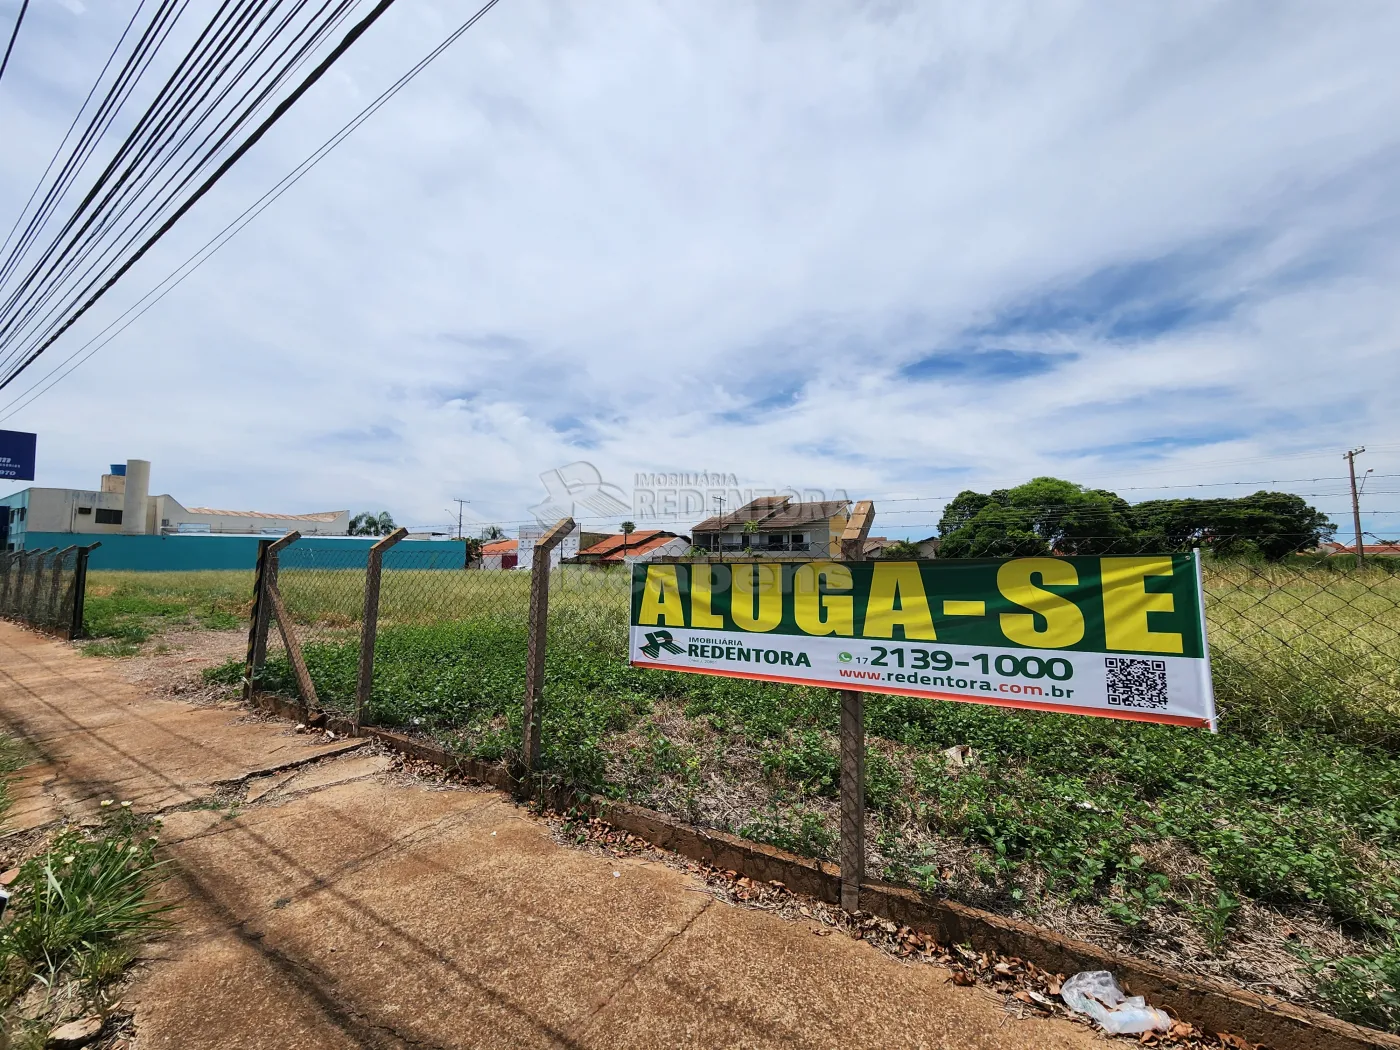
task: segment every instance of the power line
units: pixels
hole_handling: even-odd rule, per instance
[[[150,226],[186,185],[211,162],[231,136],[253,113],[320,39],[358,0],[343,0],[325,21],[321,21],[332,0],[326,0],[308,23],[297,30],[272,65],[257,74],[234,108],[238,109],[261,86],[256,98],[240,113],[221,113],[193,154],[180,158],[180,151],[207,121],[218,112],[219,104],[250,71],[309,1],[298,1],[231,78],[226,75],[278,10],[258,0],[232,13],[218,26],[216,15],[137,125],[68,223],[6,305],[10,313],[7,329],[28,322],[84,260],[100,249],[103,257],[126,250]],[[32,290],[39,269],[58,247],[59,243],[128,155],[130,160],[48,268],[43,290]],[[31,328],[28,346],[12,343],[11,360],[54,330],[60,310],[55,306],[38,328]],[[136,205],[140,209],[117,240],[133,229],[124,244],[101,247],[103,236]],[[142,194],[173,162],[178,165],[157,193],[164,199],[142,198]],[[77,298],[94,289],[107,262],[100,258],[80,280],[92,278]],[[227,81],[216,98],[207,101],[222,79]],[[30,303],[25,313],[21,298],[27,289]],[[245,32],[261,12],[261,19]],[[300,42],[296,54],[286,56]],[[182,172],[184,177],[170,189]]]
[[[96,91],[102,82],[136,21],[145,2],[140,0],[127,25],[74,117],[72,122],[58,145],[25,204],[21,210],[0,248],[0,255],[9,249],[10,242],[33,201],[40,191]],[[0,271],[0,285],[4,282],[9,272],[8,265]],[[49,194],[52,195],[59,182],[55,181],[55,186],[50,188]]]
[[[0,390],[9,385],[82,316],[172,228],[227,172],[324,74],[392,4],[395,0],[380,0],[367,15],[354,25],[296,88],[280,101],[269,116],[222,161],[213,173],[164,220],[154,233],[98,283],[96,278],[78,296],[88,296],[59,324],[52,326],[41,342],[28,348],[22,361],[10,369],[0,383]]]
[[[105,328],[87,341],[31,388],[0,408],[0,421],[14,415],[70,374],[150,309],[314,167],[454,43],[500,0],[489,1],[307,157],[294,169],[189,257],[163,280]],[[1,390],[12,381],[13,376],[0,383]]]
[[[309,57],[312,48],[361,0],[342,0],[327,20],[317,23],[330,3],[323,4],[312,20],[298,30],[270,67],[258,74],[244,90],[234,109],[243,105],[256,90],[257,96],[239,114],[227,113],[219,116],[196,149],[197,154],[217,135],[219,140],[201,156],[183,158],[158,192],[166,194],[162,201],[146,200],[126,229],[135,229],[118,248],[114,243],[100,249],[103,257],[121,253],[152,226],[164,209],[192,179],[209,165],[231,135],[258,110],[277,86]],[[178,133],[186,123],[191,124],[182,137],[152,168],[148,163],[140,184],[126,194],[126,199],[114,213],[115,199],[110,191],[67,250],[80,243],[87,226],[100,215],[101,220],[80,254],[69,261],[48,291],[41,294],[29,311],[30,318],[80,264],[100,248],[102,235],[140,202],[142,193],[172,162],[181,149],[216,112],[219,104],[254,66],[308,0],[300,0],[203,112],[190,123],[190,112],[183,114],[174,126],[167,122],[153,132],[153,137]],[[55,329],[60,309],[56,305],[28,339],[30,348]],[[97,278],[92,276],[107,264],[100,258],[79,281],[92,277],[84,291],[95,288]],[[122,182],[135,173],[142,159],[140,154],[120,177]],[[245,41],[234,54],[234,60],[246,49],[250,41]],[[184,176],[172,191],[168,188],[183,171]],[[199,101],[207,99],[213,88],[212,82]],[[260,30],[272,13],[271,9],[257,28]],[[301,41],[294,54],[287,55]]]
[[[12,51],[29,4],[29,0],[22,0],[21,7],[2,60],[0,60],[0,80],[2,80],[4,73],[7,68],[10,57]]]

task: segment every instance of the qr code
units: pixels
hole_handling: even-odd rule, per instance
[[[1107,697],[1109,705],[1142,709],[1164,709],[1168,704],[1166,661],[1108,656],[1105,660]]]

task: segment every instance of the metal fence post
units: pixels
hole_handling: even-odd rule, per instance
[[[359,731],[363,710],[370,703],[372,688],[374,659],[383,556],[385,551],[405,538],[409,530],[401,527],[372,545],[368,551],[355,708],[353,723],[355,731]]]
[[[89,558],[91,551],[101,546],[100,541],[78,549],[73,585],[73,599],[69,629],[69,640],[84,637],[85,591]]]
[[[838,690],[840,701],[840,831],[841,907],[849,912],[860,911],[860,888],[864,877],[865,855],[865,802],[864,798],[865,738],[863,693],[855,690]],[[840,542],[842,561],[863,561],[863,550],[874,516],[874,507],[871,501],[861,501],[855,505]]]
[[[538,770],[541,746],[542,702],[548,620],[548,596],[551,552],[576,527],[572,517],[560,520],[536,544],[533,551],[528,622],[527,664],[522,729],[522,759],[526,776],[531,778]]]
[[[265,657],[266,639],[268,627],[267,603],[265,591],[265,582],[267,574],[268,552],[272,540],[259,540],[256,557],[253,602],[250,614],[250,621],[243,687],[243,699],[245,703],[251,702],[253,694],[253,683],[256,673],[260,670]]]

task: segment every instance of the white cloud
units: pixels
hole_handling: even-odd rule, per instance
[[[1180,4],[1155,8],[1041,3],[781,7],[637,3],[588,6],[505,0],[425,74],[193,277],[63,384],[2,425],[40,431],[43,482],[86,484],[107,461],[142,454],[154,460],[153,484],[188,502],[284,509],[391,507],[400,521],[446,521],[451,496],[469,497],[481,518],[520,519],[543,494],[539,472],[583,457],[624,485],[637,470],[725,469],[756,485],[842,487],[854,494],[940,494],[1051,473],[1121,486],[1337,474],[1336,451],[1299,464],[1292,454],[1362,442],[1392,447],[1371,462],[1400,471],[1400,433],[1390,393],[1400,381],[1396,181],[1399,11],[1391,5]],[[55,354],[105,324],[425,52],[464,14],[455,5],[398,5]],[[0,156],[0,200],[23,200],[127,16],[101,8],[34,19],[0,92],[0,107],[22,147]],[[938,350],[958,354],[974,346],[1069,355],[1058,368],[1021,378],[911,381],[898,370]],[[876,529],[926,531],[937,503],[892,507]],[[786,391],[746,424],[719,418]],[[1134,296],[1142,300],[1135,320],[1110,317]]]

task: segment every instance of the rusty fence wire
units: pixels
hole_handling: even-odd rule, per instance
[[[87,559],[92,546],[73,545],[62,549],[28,550],[0,553],[0,617],[23,622],[34,628],[65,638],[74,638],[81,635]]]

